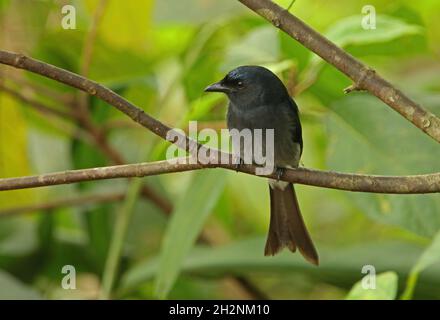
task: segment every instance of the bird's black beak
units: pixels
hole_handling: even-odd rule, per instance
[[[219,92],[228,93],[231,91],[230,88],[229,88],[221,83],[222,82],[217,82],[205,88],[204,92]]]

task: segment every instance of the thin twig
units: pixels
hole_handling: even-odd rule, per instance
[[[162,138],[167,139],[168,132],[175,132],[177,136],[184,138],[187,143],[185,149],[194,154],[201,146],[187,137],[176,132],[164,124],[148,115],[142,110],[104,86],[78,75],[46,63],[18,54],[0,50],[0,62],[18,68],[25,69],[87,92],[105,101],[118,109],[143,126]],[[344,190],[379,193],[428,193],[439,192],[439,179],[440,173],[403,177],[395,177],[334,173],[304,169],[287,170],[283,178],[287,181],[291,181],[297,183]],[[10,179],[6,179],[2,181],[3,188],[13,185],[23,188],[37,186],[42,186],[53,183],[58,184],[63,183],[63,179],[70,179],[68,183],[80,181],[95,180],[122,177],[143,176],[169,172],[185,171],[211,167],[220,167],[230,169],[235,169],[235,165],[204,165],[200,164],[178,165],[172,165],[164,166],[161,162],[150,164],[137,164],[126,172],[126,166],[120,166],[86,170],[77,172],[51,174],[40,177],[33,177]],[[244,166],[240,171],[251,174],[255,174],[256,166]],[[132,172],[133,168],[141,170]]]
[[[74,73],[23,55],[6,51],[0,50],[0,63],[12,66],[20,69],[24,69],[86,92],[103,100],[116,108],[131,118],[157,135],[165,139],[171,128],[163,124],[159,121],[146,114],[143,110],[137,107],[106,87]]]
[[[432,113],[426,110],[388,82],[372,69],[368,67],[320,34],[288,11],[269,0],[237,0],[283,31],[341,71],[343,73],[353,80],[354,84],[345,90],[346,93],[356,90],[367,90],[387,104],[413,124],[438,142],[440,142],[440,119]]]
[[[62,110],[55,109],[28,97],[23,93],[19,92],[0,83],[0,91],[6,92],[8,94],[23,103],[30,105],[40,112],[44,114],[49,114],[54,115],[63,119],[68,120],[75,119],[75,115],[71,112]]]
[[[25,94],[25,90],[19,91],[15,89],[10,88],[0,83],[0,90],[8,94],[15,99],[33,108],[47,120],[51,119],[56,121],[49,122],[51,126],[55,129],[71,137],[74,137],[83,141],[89,144],[94,144],[94,142],[91,138],[89,133],[81,128],[76,127],[78,126],[65,121],[70,121],[74,119],[74,114],[68,111],[60,110],[56,109],[53,107],[45,104],[29,97]]]
[[[286,170],[281,179],[292,182],[344,190],[386,193],[421,193],[440,192],[440,174],[425,175],[405,177],[388,177],[344,174],[303,169]],[[27,70],[79,89],[97,97],[117,108],[135,121],[166,140],[171,129],[157,120],[144,113],[143,111],[109,89],[95,82],[75,74],[48,64],[21,55],[0,50],[0,63]],[[107,168],[82,170],[71,172],[58,173],[33,177],[26,177],[0,180],[0,189],[10,190],[13,186],[23,188],[27,187],[76,182],[122,177],[144,176],[169,172],[174,172],[192,170],[213,167],[218,167],[235,170],[235,165],[203,165],[199,164],[179,165],[171,165],[167,162],[167,169],[160,163],[127,165]],[[184,135],[186,144],[184,148],[192,154],[195,150],[190,148],[196,146],[195,152],[201,147]],[[255,166],[243,166],[240,171],[251,174],[255,174]],[[247,280],[239,280],[240,285],[249,284]],[[128,174],[131,169],[132,176]],[[175,132],[175,136],[181,135]],[[279,178],[272,175],[271,178]],[[255,290],[254,295],[259,293]]]
[[[89,90],[83,90],[90,93],[97,92],[95,93],[101,92],[109,98],[119,97],[121,106],[125,102],[129,105],[127,110],[131,110],[132,119],[138,119],[138,123],[145,126],[151,123],[151,122],[143,112],[130,104],[129,102],[118,96],[110,90],[104,87],[100,87],[105,91],[101,91],[89,86]],[[163,213],[170,214],[172,211],[172,204],[152,189],[144,186],[141,191],[142,195],[146,196],[162,209]],[[259,299],[263,299],[266,297],[256,287],[251,291],[248,289],[252,287],[252,283],[246,280],[233,278],[236,283],[246,288],[245,290],[248,292],[249,297]],[[82,88],[87,88],[88,83],[83,81],[84,78],[73,74],[61,69],[54,67],[58,72],[54,74],[48,73],[50,79],[52,75],[56,77],[60,75],[67,73],[67,81],[72,76],[71,80],[76,77],[76,83],[79,85],[86,85]],[[0,62],[2,57],[11,57],[8,52],[0,52]],[[201,236],[201,240],[209,244],[213,243],[208,238]],[[167,129],[162,129],[163,137],[166,137]],[[157,124],[164,126],[159,122],[157,121]],[[154,124],[155,119],[151,118]],[[159,131],[154,131],[157,135]],[[142,122],[139,120],[145,120]]]
[[[103,203],[119,201],[123,200],[125,196],[125,193],[118,193],[103,194],[89,195],[84,195],[70,198],[66,199],[60,199],[44,203],[26,206],[15,207],[11,208],[1,209],[0,212],[0,218],[18,215],[27,213],[31,212],[42,211],[49,211],[55,209],[67,207],[78,206],[80,207],[92,204],[96,204]]]
[[[286,169],[280,180],[312,186],[357,192],[404,194],[440,193],[440,173],[405,176],[386,176],[343,173],[299,168],[297,169]],[[211,164],[191,163],[190,158],[182,158],[176,163],[172,163],[168,160],[146,163],[101,167],[79,170],[74,170],[24,177],[0,179],[0,191],[49,186],[107,179],[153,176],[163,174],[213,168],[222,168],[237,171],[236,165],[232,161],[227,164]],[[256,165],[243,165],[237,170],[255,176]],[[263,176],[277,180],[277,173]]]
[[[83,47],[80,72],[83,76],[88,76],[92,60],[95,40],[98,34],[100,24],[104,15],[106,7],[108,3],[108,0],[100,0],[95,11],[94,12],[94,16],[92,20],[92,24],[90,29],[88,33]]]
[[[64,105],[68,105],[72,104],[73,100],[73,95],[70,93],[62,93],[59,91],[38,83],[33,82],[18,74],[12,73],[8,75],[8,79],[14,83],[20,86],[25,86],[31,89],[35,93],[39,93],[43,94],[47,97],[49,97],[53,100]]]

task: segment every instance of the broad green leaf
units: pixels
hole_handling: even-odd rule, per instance
[[[214,106],[225,98],[220,95],[204,95],[199,99],[194,101],[190,104],[189,109],[181,123],[186,126],[188,121],[196,121],[202,119],[207,116]]]
[[[398,286],[398,275],[394,272],[386,272],[376,276],[375,283],[375,288],[364,288],[362,284],[363,279],[356,283],[348,294],[346,298],[348,300],[393,300],[396,298]]]
[[[156,292],[158,296],[162,298],[166,297],[178,275],[185,257],[191,248],[200,232],[207,218],[217,202],[223,189],[225,181],[225,173],[219,170],[203,170],[205,171],[196,172],[188,188],[178,201],[171,216],[163,241],[160,262],[160,268],[158,271],[156,281]]]
[[[38,300],[42,298],[38,292],[33,289],[22,283],[11,275],[1,270],[0,271],[0,300]]]
[[[181,0],[177,1],[173,0],[161,0],[155,2],[154,17],[155,22],[163,24],[167,23],[169,24],[176,23],[185,25],[186,24],[199,24],[205,22],[210,21],[219,17],[230,15],[239,12],[245,12],[246,8],[234,1],[226,1],[220,4],[219,6],[217,2],[201,0]]]
[[[328,117],[329,142],[328,151],[328,167],[338,171],[391,175],[404,175],[430,173],[438,171],[438,160],[440,156],[440,150],[435,142],[377,99],[366,94],[352,94],[331,104],[330,108],[334,113]],[[400,226],[422,236],[431,237],[440,229],[440,198],[436,195],[397,195],[350,193],[345,193],[366,215],[380,222]]]
[[[420,272],[430,266],[436,262],[440,260],[440,232],[438,232],[436,236],[433,238],[432,242],[429,247],[425,250],[414,267],[414,271]]]
[[[376,29],[364,29],[362,26],[360,16],[356,15],[342,19],[336,23],[326,32],[326,36],[331,40],[335,42],[338,46],[345,47],[349,45],[354,45],[383,42],[389,41],[403,36],[410,35],[419,34],[423,32],[423,30],[420,26],[408,24],[401,20],[391,16],[381,15],[377,15],[376,20]]]
[[[433,239],[431,243],[422,254],[412,269],[407,281],[407,285],[405,291],[402,295],[403,299],[408,299],[412,298],[419,275],[422,271],[436,263],[440,260],[440,233],[439,231]]]
[[[269,190],[267,180],[260,177],[246,175],[233,172],[228,172],[228,185],[227,189],[229,197],[233,202],[235,210],[240,214],[234,219],[242,219],[246,220],[248,225],[252,227],[253,230],[260,230],[261,232],[265,232],[269,223],[269,210],[270,206],[269,199]]]
[[[279,54],[279,40],[277,36],[277,30],[270,25],[257,28],[252,31],[237,43],[231,46],[227,52],[225,59],[220,67],[222,71],[227,72],[241,65],[256,65],[266,63],[272,63],[278,60]]]
[[[329,28],[329,29],[324,35],[340,47],[345,48],[351,46],[359,46],[370,45],[387,42],[407,36],[419,35],[423,33],[423,28],[417,25],[413,25],[391,16],[381,15],[377,15],[376,22],[376,29],[364,29],[361,23],[362,21],[361,16],[357,15],[342,19]],[[323,62],[318,56],[314,55],[312,58],[312,64],[318,63],[318,61]]]
[[[177,80],[182,81],[184,86],[188,100],[193,101],[201,96],[205,87],[216,80],[213,72],[221,62],[223,57],[223,53],[220,49],[224,40],[224,21],[209,23],[201,27],[189,43],[182,59],[182,73]]]
[[[38,241],[36,223],[24,217],[0,217],[2,219],[0,225],[0,256],[7,256],[11,257],[16,256],[24,256],[36,251],[38,247]]]
[[[242,37],[247,37],[249,34],[254,32],[254,26],[262,23],[262,21],[256,20],[250,18],[230,19],[220,18],[203,25],[200,28],[189,43],[182,59],[183,72],[182,77],[187,97],[189,101],[199,98],[203,93],[204,88],[208,85],[224,76],[225,70],[220,66],[223,64],[225,54],[229,51],[229,47],[224,45],[230,43],[234,46],[242,41]],[[220,73],[215,73],[219,69]]]
[[[406,54],[411,51],[417,50],[421,51],[422,43],[418,43],[415,47],[410,49],[408,46],[415,42],[416,36],[418,40],[423,39],[423,28],[417,25],[409,24],[404,21],[391,16],[381,15],[377,15],[376,24],[376,29],[364,29],[361,24],[363,16],[357,15],[342,19],[329,28],[329,29],[324,35],[340,47],[346,49],[356,56],[375,55],[394,55],[400,52]],[[312,55],[309,65],[301,76],[305,82],[315,82],[327,63],[316,55]],[[328,78],[323,77],[323,79],[331,79],[336,71],[332,68]],[[341,93],[344,87],[336,87],[338,92]],[[321,86],[326,86],[326,83]]]
[[[219,277],[227,275],[247,275],[255,273],[274,274],[281,276],[285,274],[302,273],[319,281],[336,285],[345,288],[351,288],[354,282],[359,280],[363,266],[368,265],[373,265],[378,273],[394,270],[401,278],[405,277],[421,252],[421,248],[408,243],[388,242],[374,242],[362,245],[350,245],[342,248],[328,247],[318,243],[320,258],[320,267],[315,267],[309,264],[298,254],[293,254],[286,250],[273,257],[265,257],[263,253],[265,238],[239,240],[230,244],[213,248],[201,246],[194,248],[187,256],[182,265],[182,272],[214,277]],[[155,274],[161,267],[159,258],[150,259],[141,262],[125,274],[122,279],[121,288],[123,292],[137,287],[153,278]],[[440,297],[440,268],[433,268],[423,274],[420,283],[422,296]]]

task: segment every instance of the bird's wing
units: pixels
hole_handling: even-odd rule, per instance
[[[290,131],[291,133],[292,140],[300,145],[301,153],[302,154],[303,147],[302,130],[301,124],[299,116],[299,110],[297,105],[293,99],[289,97],[289,107],[288,107],[286,112],[288,113],[287,118],[287,119],[291,119]]]

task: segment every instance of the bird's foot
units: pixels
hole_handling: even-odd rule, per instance
[[[234,169],[238,172],[241,167],[244,163],[243,159],[242,159],[238,156],[234,158]]]
[[[279,167],[277,167],[275,173],[276,173],[277,181],[281,181],[280,180],[283,175],[285,171],[285,168]]]

